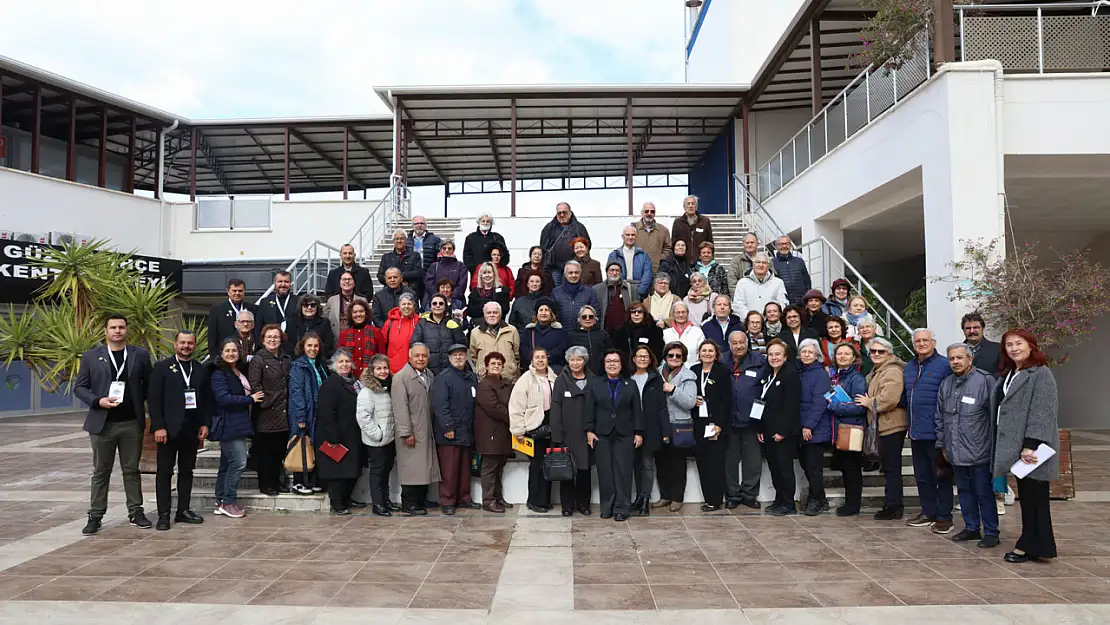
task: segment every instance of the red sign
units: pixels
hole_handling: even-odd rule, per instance
[[[4,136],[0,136],[0,159],[4,159],[6,156],[6,139]]]

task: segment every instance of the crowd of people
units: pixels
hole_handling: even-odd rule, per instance
[[[158,449],[158,529],[170,529],[172,472],[178,471],[177,522],[203,522],[189,507],[192,470],[202,440],[221,443],[215,514],[239,518],[238,486],[250,455],[263,494],[324,492],[335,515],[370,506],[375,515],[423,515],[437,504],[447,516],[464,507],[502,513],[514,506],[503,498],[502,475],[514,445],[532,443],[526,508],[542,514],[552,510],[552,482],[545,477],[545,456],[558,452],[573,469],[557,483],[562,515],[591,514],[592,471],[596,468],[602,517],[620,521],[658,509],[682,509],[689,457],[696,462],[705,512],[742,506],[758,509],[762,461],[767,460],[776,496],[764,511],[777,516],[796,514],[794,460],[807,476],[808,492],[801,513],[816,516],[829,510],[822,477],[827,451],[844,478],[845,498],[836,515],[860,514],[864,466],[878,462],[886,481],[884,502],[875,519],[903,519],[902,450],[908,434],[921,511],[906,522],[944,535],[952,531],[953,485],[958,491],[965,528],[953,537],[991,548],[1000,542],[996,496],[1016,460],[1035,465],[1041,443],[1058,450],[1055,383],[1033,336],[1021,328],[1005,332],[1001,345],[985,339],[983,317],[971,313],[962,320],[966,342],[949,345],[942,356],[931,329],[913,331],[913,357],[903,363],[848,280],[836,280],[829,298],[813,287],[806,267],[786,236],[776,241],[773,256],[749,233],[742,252],[723,266],[716,258],[711,224],[691,195],[668,232],[649,202],[602,265],[591,257],[590,233],[563,202],[514,278],[505,241],[484,214],[456,260],[454,241],[435,236],[417,216],[410,232],[397,231],[373,278],[347,245],[321,296],[293,293],[289,273],[276,272],[273,291],[255,305],[247,302],[242,280],[229,280],[226,298],[209,311],[207,364],[194,363],[195,335],[178,332],[173,356],[151,366],[147,352],[126,342],[126,319],[112,314],[105,327],[106,344],[85,354],[75,392],[91,406],[86,424],[96,453],[87,534],[99,530],[114,453],[121,453],[131,524],[150,528],[141,506],[137,465],[145,401]],[[1058,466],[1052,457],[1017,482],[1024,530],[1008,561],[1055,556],[1047,492]],[[301,441],[315,461],[285,477],[287,456]],[[400,503],[390,500],[389,480],[395,471],[401,485]],[[481,475],[481,502],[471,495],[471,473]]]

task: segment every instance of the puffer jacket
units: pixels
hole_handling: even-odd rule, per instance
[[[730,314],[727,320],[726,327],[722,330],[721,323],[714,315],[707,319],[700,325],[705,338],[714,341],[718,346],[721,353],[729,351],[728,336],[734,332],[743,332],[744,328],[741,318],[734,314]]]
[[[951,464],[958,466],[970,466],[989,463],[994,436],[990,405],[995,381],[990,375],[979,369],[973,368],[963,376],[958,376],[954,373],[943,380],[939,389],[935,423],[937,438],[936,448],[944,450],[946,458]]]
[[[832,368],[828,370],[831,387],[839,384],[852,401],[858,395],[867,394],[868,388],[864,376],[854,366],[847,369],[837,370]],[[832,440],[835,444],[837,435],[836,424],[843,423],[857,425],[865,425],[867,410],[851,401],[847,402],[831,401],[826,409],[835,417]]]
[[[565,354],[568,347],[568,333],[557,320],[550,324],[544,325],[533,323],[528,324],[520,333],[520,360],[522,368],[529,368],[534,350],[538,347],[546,349],[549,366],[559,372],[566,363]]]
[[[627,267],[623,247],[611,251],[607,258],[606,265],[613,262],[619,263],[621,269],[621,279],[630,281],[641,299],[647,296],[653,285],[653,274],[652,261],[645,250],[637,246],[633,250],[633,266],[630,272]]]
[[[538,376],[534,370],[527,370],[516,382],[510,395],[509,408],[510,432],[515,436],[520,436],[539,427],[545,423],[546,418],[544,404],[542,385],[547,385],[552,389],[558,376],[549,368],[545,377]]]
[[[876,365],[867,378],[867,394],[872,400],[872,405],[868,407],[868,421],[878,416],[878,434],[882,436],[906,430],[908,422],[906,411],[901,405],[904,383],[903,375],[905,364],[894,356],[881,365]]]
[[[379,381],[372,376],[364,376],[364,380],[369,377],[368,381],[359,392],[357,397],[356,416],[361,432],[361,439],[364,444],[373,447],[384,447],[393,443],[395,439],[395,430],[393,412],[390,391],[383,389]]]
[[[584,305],[592,305],[595,309],[600,310],[600,305],[594,290],[590,287],[580,284],[574,284],[564,281],[563,284],[553,290],[552,295],[558,306],[558,320],[565,327],[574,327],[577,323],[579,312]]]
[[[800,409],[800,422],[802,428],[809,428],[812,432],[811,441],[800,441],[804,444],[829,444],[832,439],[832,415],[826,412],[827,401],[824,396],[830,389],[830,380],[827,372],[821,361],[816,361],[808,365],[799,363],[799,373],[801,384]]]
[[[935,416],[937,407],[937,399],[941,382],[952,373],[947,359],[935,351],[923,362],[915,358],[906,363],[904,370],[904,389],[903,404],[907,409],[909,424],[909,437],[914,440],[936,440]]]
[[[755,424],[750,417],[753,402],[762,395],[762,387],[759,381],[764,377],[767,364],[767,359],[763,354],[750,350],[743,359],[737,363],[732,356],[731,352],[726,351],[724,362],[729,369],[731,376],[732,399],[731,406],[732,410],[731,425],[734,429],[745,427]]]
[[[691,411],[696,405],[698,382],[693,372],[685,365],[668,378],[666,364],[659,367],[659,373],[663,380],[673,384],[675,388],[671,393],[667,394],[667,404],[668,422],[665,429],[662,433],[664,438],[671,438],[673,433],[672,426],[676,424],[692,424]]]
[[[586,348],[589,354],[587,365],[588,371],[594,375],[603,376],[603,362],[604,352],[613,347],[612,339],[609,334],[601,328],[600,323],[595,323],[593,327],[588,330],[580,326],[568,333],[567,347],[580,346]]]
[[[398,307],[389,311],[387,318],[382,328],[382,333],[386,347],[385,352],[389,359],[391,373],[396,375],[408,362],[409,358],[408,354],[414,332],[421,321],[416,315],[405,319]]]
[[[227,441],[250,437],[254,434],[250,412],[250,408],[255,402],[244,387],[239,377],[229,367],[219,366],[212,371],[209,380],[212,392],[212,425],[207,439],[214,441]]]
[[[696,266],[697,271],[705,275],[710,289],[713,293],[725,295],[731,298],[732,290],[728,282],[728,276],[727,269],[716,260],[711,260],[708,265],[704,265],[699,261]]]
[[[750,310],[754,310],[762,314],[768,302],[776,302],[782,307],[786,307],[787,299],[785,285],[781,279],[768,272],[761,282],[754,274],[747,274],[740,278],[736,284],[736,291],[733,297],[732,306],[734,313],[743,318]]]
[[[426,306],[432,295],[438,293],[438,282],[443,279],[449,279],[452,283],[452,297],[456,299],[464,299],[468,282],[468,272],[465,265],[453,256],[439,256],[426,270],[423,280]]]
[[[784,256],[779,253],[775,253],[772,259],[774,274],[783,281],[786,291],[788,302],[793,305],[804,305],[803,297],[812,287],[811,276],[802,257],[791,254]]]
[[[420,315],[420,321],[412,332],[411,343],[423,343],[429,349],[429,361],[428,366],[437,375],[450,366],[448,350],[452,344],[467,344],[462,326],[449,315],[445,316],[443,320],[438,323],[433,320],[429,311]]]
[[[516,328],[503,322],[494,328],[483,323],[471,329],[468,355],[480,378],[485,372],[484,355],[495,351],[501,353],[506,359],[501,376],[509,380],[515,380],[520,376],[521,364],[518,356],[521,348],[521,342],[520,335]]]
[[[436,446],[447,445],[466,447],[472,446],[474,442],[474,418],[478,379],[467,365],[462,370],[452,367],[435,376],[432,387],[433,424]],[[453,432],[453,438],[449,439],[444,435],[448,432]]]
[[[321,361],[314,361],[303,355],[292,362],[289,378],[289,430],[291,435],[301,433],[298,423],[306,423],[304,431],[310,440],[315,441],[316,403],[320,384],[329,376],[328,371]]]
[[[266,349],[260,349],[250,362],[248,376],[253,392],[264,391],[265,397],[255,408],[255,428],[258,433],[288,432],[289,428],[288,413],[289,404],[288,383],[292,360],[289,355],[283,353],[278,357]]]

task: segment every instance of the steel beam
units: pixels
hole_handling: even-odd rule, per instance
[[[68,137],[66,147],[66,160],[65,164],[66,180],[71,181],[76,181],[76,158],[75,154],[76,142],[76,128],[77,124],[76,115],[76,97],[70,95],[69,102],[69,124]]]
[[[627,166],[626,182],[628,190],[627,196],[628,202],[628,216],[634,215],[633,197],[634,189],[634,170],[635,166],[633,140],[634,140],[633,121],[632,98],[627,98],[626,107],[626,118]]]
[[[510,99],[510,152],[511,214],[512,218],[516,216],[517,173],[517,144],[518,124],[516,102],[516,98]]]
[[[349,127],[344,124],[342,163],[343,187],[343,199],[348,200],[349,184],[348,156],[349,148]]]
[[[822,51],[821,34],[821,19],[819,15],[813,17],[810,24],[811,58],[811,77],[810,75],[812,107],[813,114],[817,115],[823,107],[822,78],[821,55]],[[767,93],[772,92],[768,89]]]
[[[309,139],[305,135],[294,128],[290,128],[290,134],[320,157],[320,158],[333,167],[343,175],[345,169],[344,165],[330,156],[324,153],[322,149]],[[366,188],[370,186],[359,178],[354,178],[355,182],[359,184],[361,188]]]
[[[196,193],[197,153],[198,131],[195,127],[190,130],[190,154],[189,177],[190,201],[195,203]]]
[[[290,174],[289,176],[291,155],[290,154],[290,128],[285,125],[284,132],[284,198],[287,202],[290,198]]]
[[[33,113],[32,132],[31,161],[31,173],[40,174],[41,154],[41,139],[42,121],[41,112],[42,92],[41,85],[35,84],[33,92],[33,105],[34,109]]]
[[[135,189],[135,171],[136,151],[137,129],[137,120],[135,116],[132,116],[130,122],[130,129],[128,141],[128,155],[127,164],[125,170],[125,186],[127,193],[134,193]]]
[[[750,144],[749,125],[750,109],[747,98],[743,99],[742,128],[743,152],[743,165],[745,177],[751,172],[750,159]],[[745,193],[745,212],[750,211],[749,197]]]
[[[198,128],[194,128],[198,143],[198,148],[204,159],[205,164],[209,167],[217,181],[221,190],[226,194],[232,193],[232,189],[223,167],[217,161],[215,157],[212,153],[211,148],[204,133]]]
[[[411,139],[425,160],[430,166],[433,171],[440,180],[442,184],[447,185],[448,181],[447,177],[443,174],[442,170],[431,156],[421,138],[414,128],[410,124],[409,129],[411,132]],[[402,103],[398,101],[397,105],[410,121],[412,117]]]
[[[359,146],[370,154],[370,155],[388,174],[392,169],[388,162],[370,145],[368,141],[359,134],[357,130],[349,129],[349,132]]]
[[[491,123],[487,128],[487,131],[489,142],[494,164],[499,182],[503,184],[504,177],[500,165],[500,160],[499,153],[497,148],[495,134]]]

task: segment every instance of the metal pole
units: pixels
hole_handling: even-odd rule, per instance
[[[107,148],[106,150],[108,131],[108,111],[106,107],[101,107],[101,124],[99,141],[98,164],[98,180],[97,185],[102,188],[106,187],[107,153]]]
[[[510,177],[511,187],[510,191],[511,207],[511,216],[516,217],[517,161],[517,117],[516,98],[510,100]]]
[[[41,123],[42,91],[41,86],[36,84],[34,88],[32,105],[34,110],[33,113],[32,136],[31,157],[31,173],[40,174],[41,152]]]
[[[966,61],[966,49],[965,26],[965,12],[962,7],[959,11],[960,46],[960,58],[961,62]]]
[[[829,146],[828,123],[828,108],[826,108],[824,114],[824,153],[827,154],[830,150]]]
[[[1037,26],[1038,48],[1039,73],[1044,73],[1044,43],[1043,20],[1043,10],[1039,6],[1037,9]]]
[[[812,166],[813,162],[812,141],[811,133],[812,125],[807,125],[806,133],[807,137],[807,167]]]
[[[284,198],[287,202],[290,198],[290,128],[285,125],[284,132],[284,164],[283,168],[284,184]]]
[[[893,100],[897,104],[899,95],[898,92],[898,70],[894,69],[892,70]]]
[[[745,176],[750,176],[750,160],[749,149],[750,149],[749,126],[750,107],[746,96],[742,102],[742,113],[743,117],[742,121],[743,153],[743,160]],[[745,212],[751,211],[750,204],[750,193],[744,193],[745,203]],[[756,178],[758,184],[758,172]],[[750,184],[750,177],[748,179]],[[759,192],[757,188],[756,193]]]
[[[195,127],[191,129],[190,138],[190,201],[194,203],[196,195],[196,189],[197,145],[198,133]]]
[[[848,125],[849,127],[848,119],[848,115],[847,98],[849,94],[845,93],[842,102],[842,106],[844,113],[843,117],[844,119],[844,133],[843,135],[845,142],[848,138]]]
[[[867,73],[865,76],[865,97],[866,105],[867,121],[869,124],[872,120],[871,111],[870,84],[870,77],[871,73]]]
[[[811,100],[812,114],[817,115],[822,108],[823,96],[821,35],[820,16],[813,18],[810,23],[811,85]]]
[[[76,175],[75,148],[76,146],[76,96],[71,96],[69,100],[69,130],[66,151],[66,161],[65,165],[66,173],[66,180],[71,181],[76,181]]]
[[[796,137],[791,140],[792,162],[792,181],[797,175],[797,164]]]
[[[628,200],[628,216],[634,215],[633,202],[633,186],[634,166],[633,143],[633,125],[632,98],[626,99],[626,143],[627,147],[626,160],[626,166],[627,170],[626,177]]]
[[[136,149],[137,121],[133,115],[130,121],[130,125],[128,149],[128,161],[126,169],[126,191],[133,194],[135,189],[134,180]]]
[[[343,140],[343,156],[342,160],[343,178],[343,199],[348,200],[349,184],[348,168],[349,128],[346,124],[343,128],[344,133]]]

